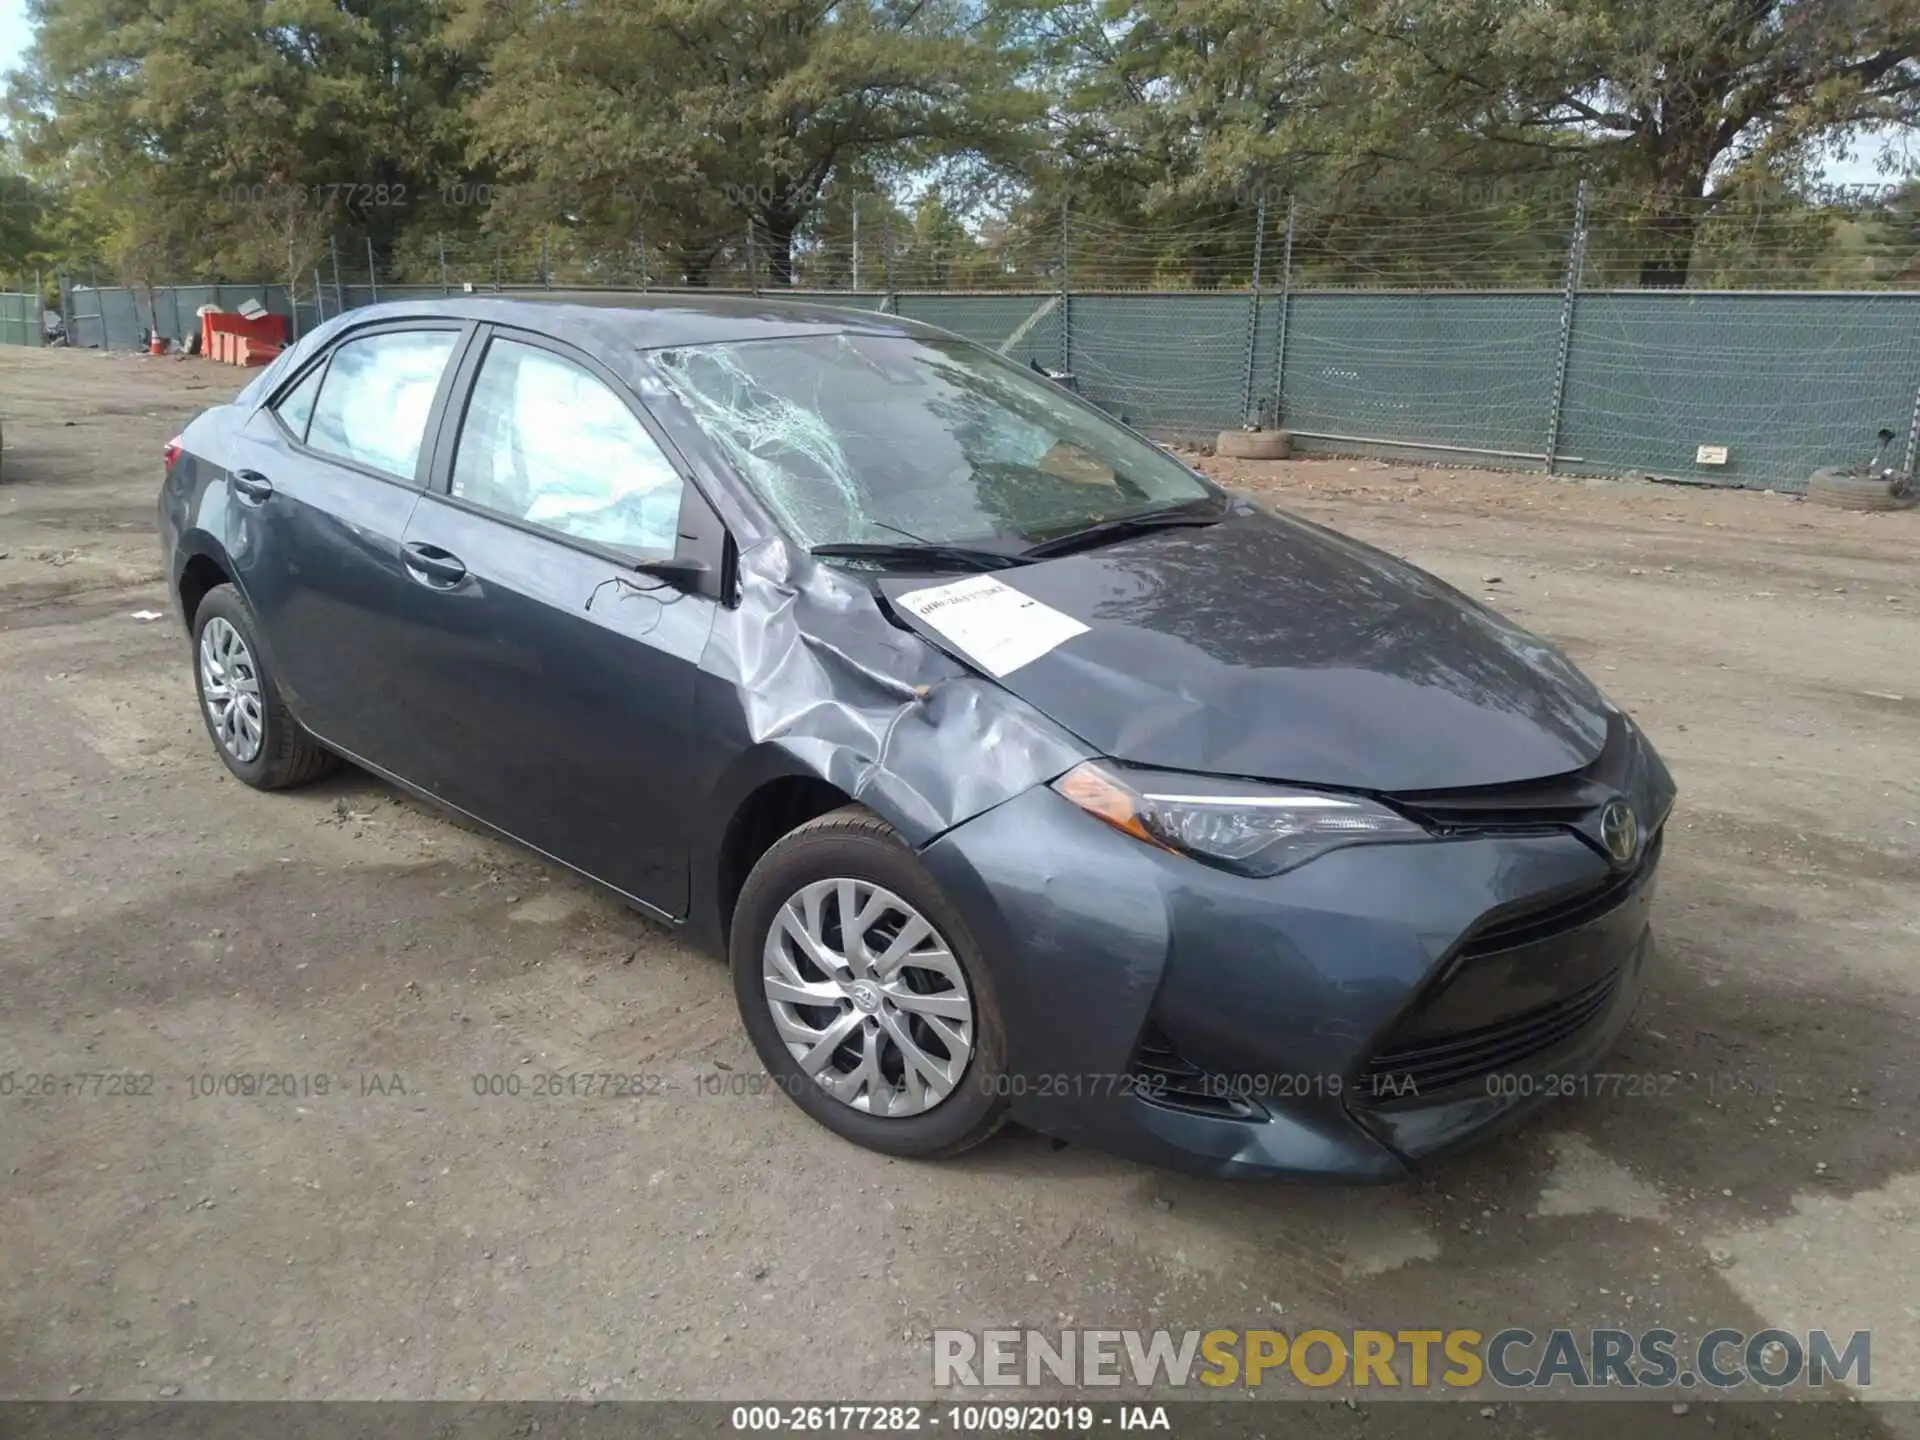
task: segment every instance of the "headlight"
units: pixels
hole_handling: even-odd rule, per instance
[[[1209,776],[1129,770],[1097,762],[1085,762],[1054,782],[1052,788],[1091,815],[1141,840],[1242,874],[1267,876],[1292,868],[1327,851],[1349,845],[1414,841],[1432,838],[1422,826],[1377,803],[1355,796],[1268,786]]]

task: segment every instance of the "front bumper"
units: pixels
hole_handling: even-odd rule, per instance
[[[1386,1181],[1404,1176],[1415,1163],[1519,1115],[1599,1060],[1628,1021],[1646,974],[1658,837],[1624,874],[1571,831],[1344,848],[1275,878],[1233,875],[1122,836],[1046,788],[1037,788],[945,834],[922,856],[963,912],[986,961],[1008,1039],[1007,1088],[1014,1118],[1043,1133],[1166,1166],[1210,1174]]]

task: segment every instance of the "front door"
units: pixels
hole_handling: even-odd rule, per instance
[[[704,504],[611,376],[583,357],[533,337],[496,330],[464,371],[469,397],[449,407],[437,480],[412,513],[403,542],[417,599],[410,612],[433,638],[416,649],[418,672],[406,678],[410,748],[403,776],[444,800],[671,916],[685,913],[696,668],[713,622],[715,601],[635,570],[635,561],[672,558],[680,546],[683,506]]]

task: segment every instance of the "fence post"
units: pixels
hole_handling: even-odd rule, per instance
[[[551,273],[549,267],[549,228],[543,225],[541,240],[540,265],[541,280],[543,288],[552,289]]]
[[[346,308],[344,301],[344,290],[342,282],[337,239],[337,235],[330,234],[329,243],[336,294],[336,313],[343,313]]]
[[[1560,321],[1558,349],[1544,455],[1546,473],[1553,474],[1562,419],[1565,387],[1568,370],[1577,290],[1579,286],[1586,239],[1587,183],[1583,178],[1577,187],[1573,237],[1570,245]]]
[[[1243,370],[1243,424],[1255,425],[1254,373],[1261,303],[1261,287],[1264,234],[1266,223],[1266,197],[1264,187],[1258,196]]]
[[[444,234],[436,233],[436,245],[438,268],[444,297],[450,293],[450,289],[446,261]]]
[[[1072,346],[1071,301],[1069,283],[1070,217],[1070,199],[1064,197],[1061,203],[1060,226],[1061,231],[1059,291],[1060,307],[1060,340],[1061,370],[1069,375],[1073,373]]]
[[[370,300],[374,305],[379,303],[374,245],[370,233],[366,238],[366,245],[369,270],[369,278]]]
[[[850,290],[857,293],[859,289],[860,249],[859,218],[859,195],[856,190],[852,198],[852,249]]]
[[[316,294],[315,306],[317,321],[316,329],[327,320],[324,309],[324,294],[321,282],[321,274],[317,264],[313,272]],[[292,298],[292,306],[296,320],[298,311],[297,291]],[[337,308],[336,315],[343,312]]]
[[[745,256],[748,273],[748,282],[750,291],[757,295],[759,290],[758,262],[755,217],[750,213],[747,218],[747,231]]]
[[[502,288],[501,278],[502,256],[502,241],[500,236],[496,235],[494,249],[493,288],[496,293],[500,292]]]
[[[59,309],[62,329],[69,347],[76,346],[78,338],[75,329],[75,319],[73,314],[71,288],[71,278],[63,271],[56,271],[56,282],[59,292]]]
[[[93,292],[102,333],[102,352],[110,350],[104,297],[98,286],[97,275],[97,267],[90,264],[89,273],[89,287]]]
[[[1916,389],[1915,397],[1905,451],[1903,469],[1905,474],[1912,478],[1916,472],[1916,464],[1920,462],[1920,389]]]
[[[881,313],[898,313],[892,274],[891,209],[883,217],[882,245],[883,297]]]
[[[640,288],[643,293],[647,292],[649,285],[649,278],[645,229],[643,225],[638,229],[639,268]]]
[[[1274,428],[1282,428],[1285,366],[1290,314],[1292,267],[1296,222],[1296,196],[1290,191],[1288,195],[1287,215],[1284,239],[1282,275],[1276,343],[1276,363],[1273,405]]]

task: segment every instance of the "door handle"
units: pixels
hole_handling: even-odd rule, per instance
[[[232,486],[242,498],[257,504],[266,502],[274,494],[274,487],[268,478],[256,471],[243,469],[232,473]]]
[[[455,585],[467,576],[467,569],[459,558],[435,546],[421,542],[410,542],[405,545],[404,560],[410,572],[427,583],[443,587]]]

